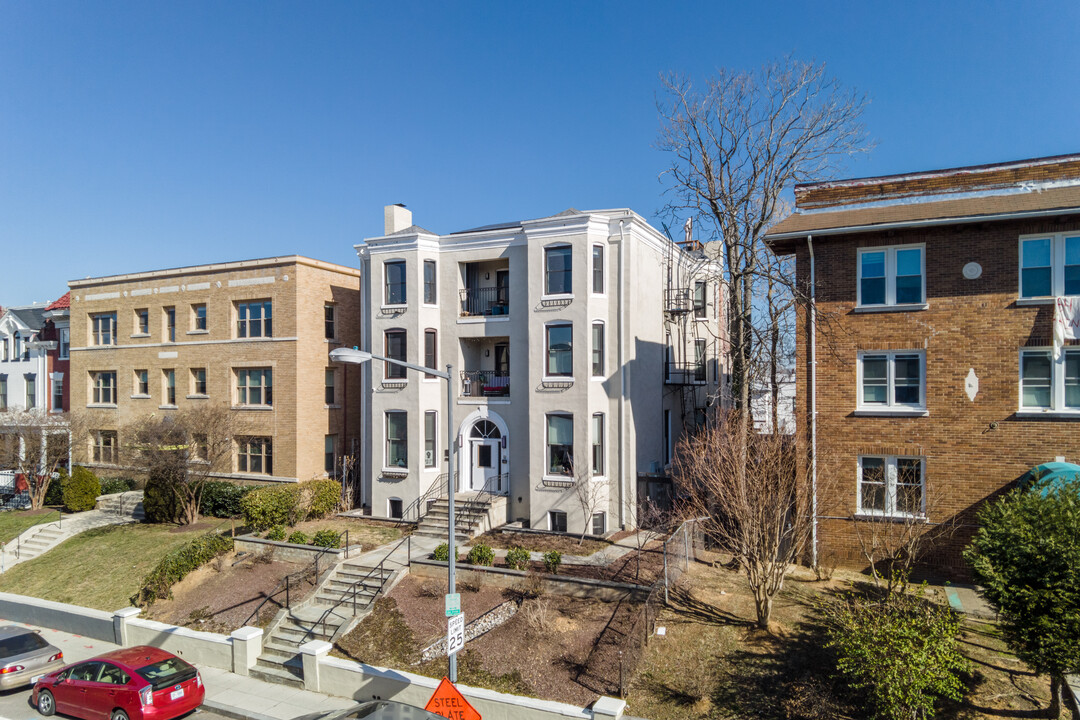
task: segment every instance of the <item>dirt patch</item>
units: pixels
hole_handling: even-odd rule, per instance
[[[506,531],[493,531],[482,534],[470,542],[471,545],[486,544],[493,548],[502,549],[509,549],[513,547],[521,547],[536,552],[546,552],[554,550],[566,555],[587,556],[610,546],[611,542],[586,539],[579,542],[579,538],[562,534],[547,534]]]
[[[211,521],[203,521],[186,525],[179,525],[169,530],[169,532],[174,534],[183,533],[204,533],[214,529],[220,524],[221,520],[215,520]]]
[[[213,632],[228,633],[242,626],[260,604],[277,588],[277,592],[260,610],[258,619],[250,622],[254,625],[265,626],[285,604],[285,589],[278,587],[284,576],[300,572],[306,565],[279,561],[268,562],[250,556],[237,563],[235,553],[228,553],[191,573],[172,588],[173,597],[153,604],[145,613],[148,618],[162,622]],[[290,600],[294,603],[307,597],[313,590],[312,577],[295,579],[290,585]]]
[[[644,585],[650,585],[663,576],[664,566],[662,541],[652,541],[640,550],[633,550],[612,561],[607,565],[578,565],[566,563],[561,564],[556,575],[598,580]],[[547,574],[543,561],[530,561],[527,569],[534,572]],[[494,563],[493,567],[508,568],[505,560],[500,558]],[[459,556],[459,563],[467,563],[467,556],[463,554]]]
[[[618,691],[621,641],[640,613],[640,607],[629,603],[610,603],[553,596],[522,598],[520,611],[502,625],[469,643],[459,658],[459,680],[463,683],[570,703],[586,705],[601,695],[616,695]],[[368,663],[395,666],[439,678],[448,671],[445,658],[421,664],[418,657],[422,649],[445,634],[444,599],[446,582],[406,577],[355,630],[339,642],[335,654]],[[467,623],[506,601],[512,594],[493,587],[458,586]]]

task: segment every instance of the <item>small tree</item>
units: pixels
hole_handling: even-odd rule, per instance
[[[741,452],[737,439],[742,435],[742,421],[731,412],[719,416],[696,432],[684,435],[677,447],[673,467],[673,476],[679,510],[684,517],[708,517],[701,522],[702,530],[721,547],[732,553],[735,561],[746,576],[754,598],[757,625],[768,630],[773,598],[781,591],[787,568],[803,554],[811,529],[812,490],[807,482],[801,482],[797,468],[797,449],[795,438],[777,433],[766,435],[752,433],[745,437],[746,473],[742,473]]]
[[[607,498],[606,484],[594,480],[591,472],[577,473],[573,465],[571,465],[571,474],[577,477],[574,487],[574,495],[583,514],[583,528],[577,544],[581,545],[585,537],[591,530],[592,517],[603,505]]]
[[[1030,488],[1022,488],[984,506],[977,514],[982,526],[965,552],[965,558],[972,566],[975,579],[984,589],[985,595],[998,610],[1000,626],[1005,640],[1016,655],[1037,673],[1050,675],[1052,697],[1048,715],[1057,719],[1060,713],[1063,674],[1080,672],[1080,482],[1079,478],[1063,482],[1053,487],[1040,483]]]
[[[231,461],[234,437],[243,432],[236,415],[226,405],[213,405],[184,410],[162,417],[151,415],[137,421],[126,429],[125,435],[132,442],[127,448],[130,464],[146,472],[150,482],[157,482],[172,492],[177,501],[177,518],[181,525],[197,523],[203,486],[214,473],[227,472]]]
[[[26,478],[32,510],[42,508],[54,474],[68,465],[73,437],[81,437],[81,417],[73,414],[53,414],[40,409],[0,413],[0,468],[11,469]]]

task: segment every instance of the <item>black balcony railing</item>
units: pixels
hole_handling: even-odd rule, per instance
[[[467,371],[461,371],[462,397],[507,397],[510,393],[510,375],[489,371]]]
[[[683,385],[704,384],[707,380],[707,366],[703,363],[687,363],[665,362],[665,383],[671,385]]]
[[[460,290],[461,306],[461,316],[497,316],[509,314],[509,289],[505,287],[489,287],[485,288],[469,288]]]
[[[678,314],[690,312],[693,308],[693,298],[691,290],[686,288],[669,288],[665,290],[665,305],[664,310],[669,313]]]

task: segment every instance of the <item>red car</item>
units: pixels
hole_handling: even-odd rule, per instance
[[[169,652],[149,646],[138,646],[107,653],[86,661],[73,664],[37,679],[33,689],[32,700],[42,715],[50,716],[57,712],[89,720],[170,720],[193,710],[202,703],[205,693],[201,677],[194,667]]]

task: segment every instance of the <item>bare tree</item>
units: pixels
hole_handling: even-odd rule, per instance
[[[695,433],[684,436],[677,447],[673,465],[673,476],[681,514],[685,517],[708,517],[701,522],[702,530],[721,547],[732,553],[734,560],[746,576],[754,599],[757,625],[768,630],[773,600],[780,591],[788,568],[801,557],[808,541],[812,524],[811,508],[812,488],[798,473],[798,448],[796,438],[778,433],[745,435],[737,410],[719,416]],[[745,438],[747,458],[745,480],[740,470],[738,436]]]
[[[164,416],[149,415],[136,421],[125,429],[124,435],[130,443],[124,448],[129,465],[145,471],[150,481],[156,480],[169,488],[176,498],[180,525],[198,522],[202,491],[206,481],[215,474],[230,471],[234,439],[244,433],[244,428],[236,413],[223,404],[202,406],[183,410]]]
[[[762,239],[784,209],[784,195],[794,184],[824,177],[836,171],[843,158],[868,148],[860,119],[867,100],[826,75],[824,67],[787,58],[753,73],[722,69],[705,81],[703,90],[696,90],[687,78],[671,75],[662,78],[663,97],[658,103],[661,125],[657,147],[673,155],[671,166],[660,176],[667,185],[667,212],[680,217],[690,212],[704,232],[721,242],[724,266],[721,279],[727,301],[732,403],[737,410],[748,411],[755,363],[755,313],[762,302],[761,278],[766,278],[770,297],[783,285],[794,299],[799,297],[793,276],[762,260],[767,252]],[[747,460],[745,439],[750,427],[750,412],[738,414],[741,432],[732,438],[740,449],[740,467],[745,470]],[[776,320],[771,311],[761,331],[769,345],[776,336],[768,331]],[[777,296],[776,310],[788,304]]]
[[[572,463],[570,469],[572,476],[577,478],[573,489],[575,498],[583,514],[583,529],[579,539],[579,545],[583,542],[585,535],[589,533],[593,516],[607,499],[606,484],[593,480],[592,473],[588,469],[584,472],[578,473]]]
[[[71,452],[73,437],[82,437],[80,416],[70,414],[57,414],[38,409],[8,412],[0,414],[0,467],[13,470],[24,478],[26,482],[32,509],[38,509],[42,507],[54,474],[62,467],[67,467]]]

